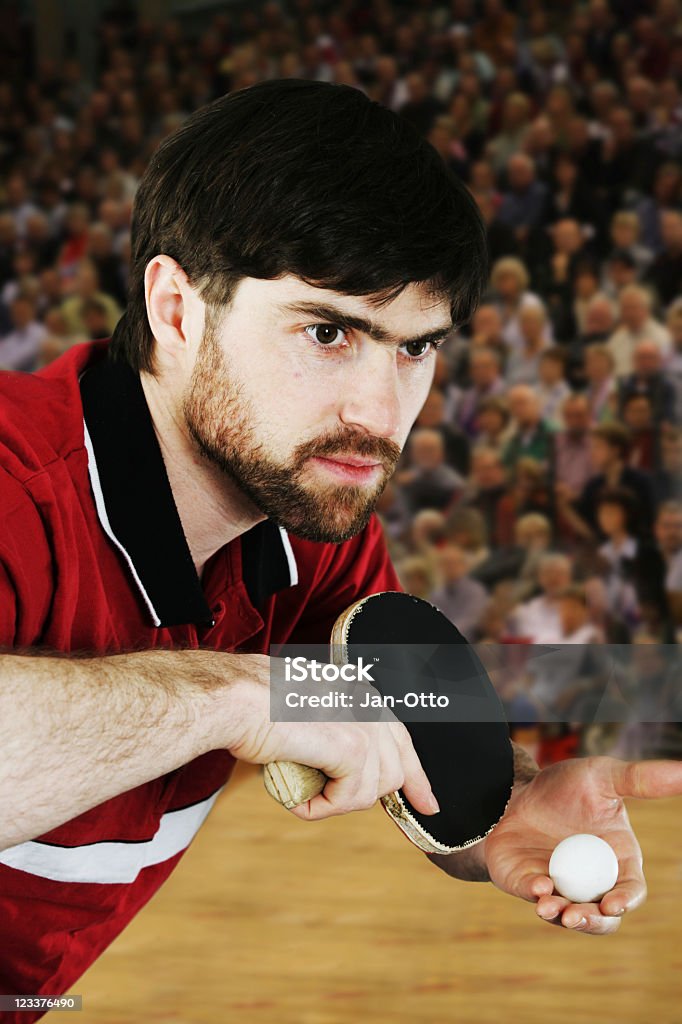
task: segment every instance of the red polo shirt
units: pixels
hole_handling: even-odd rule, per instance
[[[336,615],[364,594],[400,589],[375,516],[361,535],[338,545],[302,541],[266,520],[217,552],[208,562],[200,583],[186,542],[138,375],[125,365],[108,360],[106,341],[76,346],[38,374],[0,373],[0,646],[10,649],[44,647],[63,652],[113,653],[152,648],[196,648],[267,653],[276,642],[326,643]],[[0,992],[7,994],[60,994],[67,990],[131,920],[173,870],[229,777],[233,761],[227,751],[213,751],[167,775],[122,794],[32,840],[0,852]],[[41,1014],[3,1014],[3,1020],[26,1024]]]

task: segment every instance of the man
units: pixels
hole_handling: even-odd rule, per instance
[[[47,333],[45,328],[36,317],[35,304],[31,296],[19,293],[11,303],[10,310],[12,329],[0,339],[0,369],[26,371],[32,371],[38,364],[41,347]]]
[[[654,287],[662,305],[666,307],[678,297],[682,286],[682,213],[676,209],[662,209],[659,216],[662,248],[645,275],[645,280]]]
[[[643,395],[649,398],[651,405],[653,418],[659,426],[664,422],[672,424],[677,416],[675,406],[677,397],[674,385],[665,372],[660,347],[652,341],[645,339],[636,344],[633,355],[633,373],[619,380],[618,391],[619,413],[622,418],[627,400],[634,395]]]
[[[446,510],[463,490],[465,482],[463,476],[447,463],[444,437],[437,429],[421,427],[412,432],[409,445],[410,467],[398,475],[397,480],[402,487],[410,510],[413,515],[423,509]]]
[[[325,641],[338,614],[363,594],[399,588],[373,510],[432,382],[435,344],[471,313],[485,281],[484,233],[472,200],[414,129],[352,88],[295,80],[265,82],[222,98],[197,112],[155,152],[136,195],[129,303],[111,341],[76,346],[38,375],[0,377],[0,639],[0,720],[5,726],[0,766],[0,982],[5,993],[59,993],[68,989],[150,898],[174,868],[230,775],[235,757],[258,764],[285,758],[319,768],[331,778],[323,793],[291,813],[309,821],[365,807],[401,785],[418,811],[436,813],[430,787],[401,723],[272,723],[269,714],[269,644]],[[646,888],[622,800],[626,794],[667,795],[682,791],[682,768],[668,761],[634,766],[604,759],[540,773],[517,752],[515,788],[505,819],[483,843],[436,862],[455,877],[485,880],[535,905],[538,917],[598,934],[617,929],[620,915],[643,900]],[[575,904],[552,894],[547,862],[559,831],[567,827],[610,837],[627,870],[601,904]],[[597,789],[598,801],[579,801],[567,816],[568,799]],[[38,1013],[4,1014],[8,1024],[36,1020]]]
[[[652,527],[654,502],[650,476],[627,464],[631,440],[630,433],[626,427],[617,423],[606,423],[591,428],[591,460],[593,473],[587,481],[578,499],[573,503],[569,492],[563,488],[557,488],[555,492],[559,511],[575,535],[589,541],[602,538],[596,515],[599,494],[606,487],[620,487],[628,489],[636,496],[638,525],[642,535],[650,533]]]
[[[639,341],[648,340],[657,345],[660,350],[663,361],[667,361],[671,353],[671,339],[669,330],[651,315],[652,297],[645,288],[637,285],[629,285],[622,289],[620,295],[620,325],[609,338],[608,345],[614,357],[616,377],[625,377],[633,372],[633,363],[634,349]]]
[[[539,560],[537,576],[540,594],[521,604],[511,613],[510,622],[512,633],[516,636],[535,644],[558,643],[561,637],[558,596],[572,581],[572,567],[570,559],[566,555],[556,552],[546,552]]]
[[[471,437],[476,434],[476,419],[481,401],[501,394],[505,388],[505,382],[501,370],[500,354],[492,347],[482,346],[472,349],[469,364],[471,385],[461,391],[457,403],[455,417],[459,426]]]
[[[570,501],[575,500],[581,493],[591,474],[592,468],[590,434],[590,411],[587,398],[582,394],[572,394],[565,399],[562,406],[563,428],[552,435],[552,477],[555,482],[554,489]]]
[[[509,408],[515,425],[515,429],[503,453],[503,463],[508,468],[513,468],[519,459],[529,456],[545,467],[550,453],[551,433],[542,419],[540,401],[533,388],[526,384],[519,384],[510,388],[507,396]]]
[[[488,593],[483,585],[469,576],[467,562],[464,551],[458,545],[450,543],[440,548],[437,553],[437,562],[440,584],[431,594],[429,599],[437,607],[456,625],[464,637],[473,643],[478,637],[480,619],[484,608],[488,601]]]
[[[472,456],[471,472],[460,500],[462,504],[477,509],[483,517],[487,534],[493,546],[497,547],[499,543],[498,519],[499,515],[498,507],[507,490],[507,473],[502,463],[500,452],[493,448],[481,446],[474,449]]]
[[[663,502],[658,509],[654,526],[654,536],[665,563],[666,572],[665,581],[665,589],[667,593],[675,598],[679,606],[682,595],[682,501],[671,499]]]
[[[498,213],[498,220],[513,229],[518,242],[524,244],[531,229],[538,223],[546,200],[547,186],[536,178],[536,169],[533,159],[524,153],[516,152],[508,159],[506,166],[509,188],[504,194]]]

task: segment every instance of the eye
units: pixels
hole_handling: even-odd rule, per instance
[[[345,334],[340,326],[330,323],[308,325],[304,329],[311,338],[321,346],[326,347],[330,346],[336,342],[341,340],[345,340]]]
[[[412,361],[417,362],[423,361],[432,351],[435,352],[441,347],[441,343],[430,341],[411,341],[405,343],[401,348],[408,356]]]

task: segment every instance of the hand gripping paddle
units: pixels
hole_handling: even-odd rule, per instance
[[[446,680],[449,720],[410,721],[404,722],[441,810],[436,815],[424,815],[414,809],[401,790],[385,795],[381,802],[388,813],[413,843],[426,852],[446,854],[476,843],[489,833],[504,813],[513,785],[513,751],[502,705],[476,653],[452,623],[439,610],[425,601],[399,591],[375,594],[353,604],[336,620],[331,637],[331,659],[344,663],[371,658],[371,647],[377,647],[385,664],[387,649],[396,653],[391,658],[393,675],[401,674],[407,690],[433,689],[433,679]],[[328,779],[320,770],[288,762],[274,762],[264,766],[264,786],[275,799],[291,809],[321,793]],[[382,682],[378,674],[373,686],[383,695]],[[428,668],[424,670],[423,653],[428,650]]]

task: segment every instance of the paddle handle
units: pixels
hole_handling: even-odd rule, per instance
[[[327,776],[320,770],[290,761],[277,761],[264,765],[264,784],[267,791],[272,797],[286,808],[291,809],[312,799],[322,792],[328,780]]]
[[[274,799],[289,810],[312,799],[321,793],[329,778],[320,770],[290,761],[278,761],[269,763],[264,766],[264,784],[267,791]],[[343,665],[346,661],[345,655],[346,629],[357,609],[362,605],[363,601],[357,601],[338,617],[333,627],[330,640],[330,661],[335,664]]]

